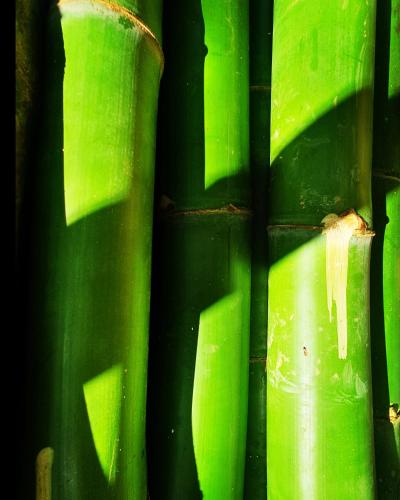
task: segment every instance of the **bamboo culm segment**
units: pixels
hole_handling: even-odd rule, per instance
[[[374,226],[376,234],[372,247],[371,266],[371,290],[375,291],[371,305],[372,367],[374,403],[376,464],[378,493],[379,498],[397,498],[400,494],[400,337],[400,183],[400,145],[398,139],[400,132],[400,40],[398,31],[400,11],[400,1],[396,0],[391,2],[378,2],[377,7],[377,41],[375,61],[374,122],[372,194],[373,200]]]
[[[338,324],[329,320],[326,275],[326,236],[314,231],[277,228],[269,232],[269,253],[271,261],[269,276],[269,311],[267,377],[267,431],[268,495],[278,499],[301,498],[331,498],[338,496],[345,498],[374,498],[374,477],[370,375],[370,350],[368,316],[369,290],[368,280],[370,236],[353,236],[349,243],[348,266],[349,279],[346,294],[347,298],[348,352],[346,359],[340,359],[338,353]],[[288,479],[282,482],[282,469]],[[282,418],[286,423],[282,429]]]
[[[375,487],[370,356],[369,309],[369,258],[372,233],[365,228],[371,226],[371,169],[373,64],[375,32],[375,2],[354,5],[350,2],[325,1],[317,5],[311,0],[296,3],[274,2],[270,176],[269,191],[269,271],[267,383],[267,496],[276,499],[362,498],[373,499]],[[321,233],[323,221],[328,227]],[[301,33],[291,38],[287,33]],[[282,469],[287,479],[282,482]]]
[[[150,472],[153,476],[150,493],[153,498],[242,498],[244,465],[247,394],[248,337],[242,332],[248,332],[250,317],[250,260],[248,244],[250,233],[248,216],[216,215],[201,216],[195,214],[164,219],[159,234],[161,248],[166,248],[158,262],[159,303],[153,348],[158,355],[154,360],[153,376],[158,375],[153,385],[150,379],[149,397],[151,402],[149,413],[152,425],[150,431]],[[156,421],[151,415],[160,415]]]
[[[339,214],[352,207],[372,226],[370,190],[373,79],[374,59],[375,1],[363,4],[342,3],[337,0],[320,2],[317,6],[310,0],[292,4],[279,0],[274,5],[271,132],[271,163],[269,189],[269,224],[304,224],[319,225],[323,217],[330,213]],[[300,38],[287,36],[296,26],[303,26]]]
[[[149,398],[149,470],[151,498],[168,499],[202,498],[209,499],[241,499],[243,495],[246,438],[250,312],[250,204],[248,94],[248,4],[242,0],[204,1],[186,2],[165,2],[164,45],[167,63],[160,94],[160,131],[157,186],[161,209],[169,208],[156,233],[154,296]],[[218,216],[214,209],[222,209]]]
[[[142,499],[146,496],[145,411],[146,394],[154,163],[157,102],[162,56],[154,41],[124,14],[108,7],[107,2],[65,1],[51,8],[48,25],[47,82],[41,143],[38,151],[37,204],[32,226],[32,269],[30,315],[35,348],[35,419],[36,425],[34,453],[52,448],[51,492],[56,499]],[[147,19],[149,25],[160,25],[159,2],[147,2],[145,10],[153,13],[155,19]],[[126,1],[124,6],[140,10],[140,3],[129,5]]]

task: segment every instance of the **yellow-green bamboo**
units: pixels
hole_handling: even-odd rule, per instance
[[[274,5],[274,21],[272,63],[271,154],[269,205],[269,272],[267,382],[267,479],[268,497],[277,500],[338,498],[351,500],[355,498],[374,499],[375,491],[369,317],[369,269],[372,219],[371,192],[372,114],[375,28],[375,2],[344,2],[336,0],[290,2],[275,0]]]

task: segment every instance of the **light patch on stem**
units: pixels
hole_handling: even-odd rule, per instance
[[[51,500],[51,476],[54,453],[54,450],[50,447],[46,447],[41,450],[38,454],[36,460],[36,500]]]
[[[362,218],[352,209],[345,212],[339,216],[335,214],[328,214],[321,222],[325,225],[324,233],[326,236],[326,273],[327,295],[327,303],[330,321],[332,321],[332,306],[334,301],[336,305],[336,311],[338,342],[338,355],[339,359],[346,359],[347,355],[347,300],[346,298],[347,290],[348,256],[349,242],[355,230],[366,230],[366,225]]]

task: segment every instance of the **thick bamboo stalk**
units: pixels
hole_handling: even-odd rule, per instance
[[[398,139],[400,134],[400,40],[398,33],[400,10],[400,1],[390,2],[384,1],[377,4],[377,39],[375,85],[373,173],[373,198],[374,224],[376,235],[372,248],[372,263],[371,286],[375,294],[371,302],[371,326],[373,354],[372,358],[374,398],[375,438],[378,494],[380,498],[397,498],[400,494],[400,420],[399,416],[400,392],[400,188],[400,147]]]
[[[159,42],[161,10],[159,1],[111,3],[107,1],[63,0],[51,8],[49,17],[47,94],[37,176],[37,212],[32,224],[31,332],[34,355],[33,372],[35,380],[35,441],[37,498],[80,499],[142,499],[146,497],[145,414],[147,364],[155,134],[158,90],[163,58]]]
[[[369,252],[372,234],[365,227],[371,224],[370,186],[375,2],[361,3],[304,0],[296,3],[274,2],[274,13],[272,81],[269,257],[270,261],[267,376],[267,484],[269,497],[276,499],[374,498],[374,468],[373,459],[369,323]]]
[[[161,103],[162,115],[159,166],[162,176],[159,187],[162,208],[167,208],[160,226],[157,267],[154,283],[155,291],[153,341],[149,412],[150,464],[151,498],[162,499],[241,499],[243,494],[246,436],[250,310],[250,249],[248,87],[248,2],[238,0],[181,2],[165,4],[165,29],[164,36],[167,64],[162,86]]]
[[[249,396],[245,486],[245,498],[261,500],[266,498],[266,376],[265,372],[267,341],[267,235],[264,229],[267,224],[267,178],[269,158],[271,76],[272,36],[272,18],[273,2],[263,0],[254,0],[249,3],[250,12],[250,151],[252,182],[252,206],[253,210],[252,233],[252,274],[251,297],[250,350],[249,383]]]

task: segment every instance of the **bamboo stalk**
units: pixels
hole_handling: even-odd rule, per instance
[[[272,31],[272,18],[273,2],[256,0],[250,2],[250,151],[252,182],[252,203],[253,211],[252,234],[252,274],[251,297],[250,350],[249,383],[249,395],[245,486],[245,498],[261,500],[266,498],[266,376],[265,372],[267,341],[267,233],[263,230],[267,224],[267,175],[269,162],[270,110],[271,83]]]
[[[143,499],[146,495],[145,412],[147,365],[155,132],[158,90],[163,58],[159,42],[161,14],[159,2],[120,2],[76,0],[63,0],[51,7],[48,25],[47,88],[37,173],[36,212],[32,225],[31,334],[34,354],[33,369],[35,380],[35,424],[34,453],[37,457],[37,499],[50,498],[50,489],[54,498],[75,500],[93,498]]]
[[[274,4],[272,83],[270,194],[269,201],[269,296],[267,377],[267,480],[268,496],[275,499],[374,498],[374,465],[373,460],[369,320],[369,252],[372,233],[365,228],[371,225],[370,182],[375,2],[364,4],[334,1],[317,3],[307,0],[293,3],[278,1]]]
[[[160,223],[157,271],[153,286],[158,295],[153,306],[154,319],[149,411],[149,468],[151,497],[163,499],[242,499],[243,493],[246,435],[250,310],[250,247],[248,109],[248,3],[241,0],[181,2],[166,2],[164,42],[168,64],[162,83],[159,169],[162,173],[159,186],[160,201],[165,213]]]
[[[397,498],[400,494],[400,420],[399,416],[400,392],[400,210],[400,148],[398,140],[400,132],[400,40],[398,34],[400,10],[400,1],[380,2],[377,6],[377,39],[375,84],[373,178],[372,192],[373,196],[374,223],[376,235],[372,248],[371,287],[374,291],[374,298],[371,302],[371,323],[373,354],[372,358],[374,399],[375,438],[378,494],[380,498]]]
[[[16,5],[16,49],[15,53],[16,71],[16,97],[15,101],[16,107],[16,213],[16,235],[17,251],[20,251],[21,225],[21,219],[26,180],[30,166],[29,162],[34,132],[34,118],[37,105],[39,86],[40,65],[41,31],[42,27],[41,16],[43,9],[43,1],[17,0]]]

